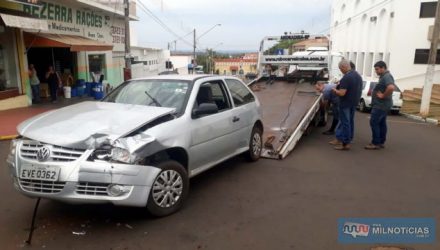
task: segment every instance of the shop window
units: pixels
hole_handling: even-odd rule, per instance
[[[415,53],[414,64],[426,64],[428,63],[429,55],[430,50],[428,49],[416,49]],[[440,64],[440,51],[437,52],[436,64]]]
[[[423,2],[421,3],[420,12],[420,18],[434,18],[435,16],[437,4],[437,1],[433,2]]]

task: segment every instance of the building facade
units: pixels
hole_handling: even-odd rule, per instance
[[[358,72],[367,80],[377,80],[373,66],[375,62],[382,60],[387,63],[396,80],[398,87],[402,89],[410,89],[423,86],[427,66],[428,54],[430,46],[429,31],[434,22],[435,12],[437,1],[423,0],[390,0],[386,1],[370,0],[333,0],[331,15],[331,51],[339,52],[356,64]],[[436,70],[435,81],[440,83],[440,71]]]
[[[170,52],[171,51],[157,48],[151,48],[136,46],[131,46],[132,66],[132,78],[138,78],[156,75],[167,70],[166,67],[166,61],[170,60]]]
[[[214,65],[215,71],[213,71],[217,74],[224,75],[234,75],[243,76],[249,73],[257,73],[257,58],[246,59],[242,58],[230,58],[226,59],[214,59]]]
[[[323,47],[328,48],[329,46],[329,42],[327,38],[325,37],[319,37],[317,38],[309,39],[296,43],[292,45],[290,51],[291,49],[292,53],[300,51],[304,51],[311,47]]]
[[[64,1],[44,0],[46,1],[8,0],[0,2],[0,13],[1,17],[0,26],[0,79],[4,86],[0,91],[0,110],[24,106],[31,104],[32,96],[29,83],[28,68],[30,64],[34,65],[41,83],[41,90],[43,94],[48,91],[44,76],[49,66],[54,66],[55,70],[66,80],[69,74],[74,80],[81,79],[91,81],[99,75],[103,73],[105,81],[114,86],[120,84],[123,80],[125,32],[124,13],[120,6],[124,1],[120,0],[114,0],[111,6],[100,1],[70,0]],[[131,9],[130,18],[136,20],[135,9]],[[10,93],[2,95],[5,91]]]

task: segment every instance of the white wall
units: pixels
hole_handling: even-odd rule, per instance
[[[429,49],[430,43],[427,38],[429,26],[434,24],[434,18],[419,18],[420,10],[420,3],[427,0],[391,0],[384,2],[380,0],[334,0],[332,7],[331,30],[332,48],[333,52],[340,52],[355,63],[359,72],[368,80],[378,79],[373,70],[373,64],[379,60],[384,60],[389,66],[390,71],[394,75],[397,85],[402,89],[409,89],[422,86],[427,65],[414,64],[415,49]],[[436,82],[440,82],[440,71],[437,71]],[[376,18],[376,21],[371,21],[371,18]]]
[[[132,78],[138,78],[156,75],[166,70],[165,62],[170,59],[170,51],[168,50],[157,49],[140,47],[131,47],[131,53],[135,60],[145,62],[143,63],[132,64]]]
[[[188,64],[190,64],[193,57],[189,55],[173,55],[169,57],[171,58],[170,59],[173,64],[174,68],[178,70],[179,74],[188,74],[188,68],[187,70]]]

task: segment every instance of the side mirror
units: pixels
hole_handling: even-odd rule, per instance
[[[193,110],[192,114],[193,118],[197,118],[204,115],[208,115],[218,113],[218,108],[216,104],[210,103],[201,103],[197,108]]]

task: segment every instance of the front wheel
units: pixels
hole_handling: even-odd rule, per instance
[[[252,162],[258,161],[261,155],[262,147],[262,131],[260,127],[254,126],[254,127],[251,134],[249,145],[249,149],[247,153],[246,154],[248,160]]]
[[[182,207],[189,191],[189,181],[187,172],[181,164],[175,161],[166,161],[161,163],[157,167],[161,169],[161,171],[154,181],[151,188],[147,205],[147,210],[153,215],[159,217],[166,216],[176,212]]]

